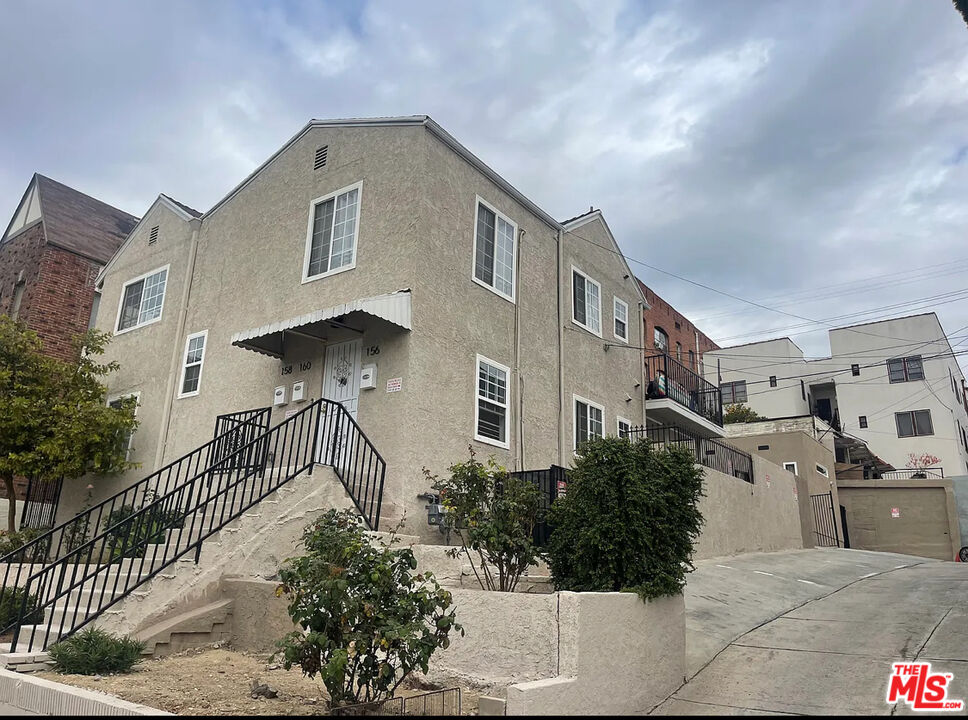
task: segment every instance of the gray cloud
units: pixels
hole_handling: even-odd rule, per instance
[[[42,172],[137,214],[162,190],[201,210],[210,206],[311,118],[428,113],[551,213],[565,218],[594,205],[602,208],[627,255],[744,297],[781,302],[790,295],[841,283],[868,282],[912,268],[968,258],[963,248],[968,220],[968,34],[948,0],[787,3],[736,1],[468,3],[320,2],[258,3],[6,2],[0,32],[0,214],[10,216],[32,171]],[[737,303],[632,263],[645,281],[720,339],[797,324],[797,320]],[[964,288],[963,273],[950,274],[781,308],[813,319],[837,316]],[[968,325],[968,303],[951,303],[937,308],[949,332]],[[810,354],[826,352],[825,333],[811,332],[794,337]]]

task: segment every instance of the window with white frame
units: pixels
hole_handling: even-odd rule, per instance
[[[745,403],[747,400],[747,395],[746,380],[727,382],[722,383],[720,387],[722,395],[722,402],[724,405],[731,404]]]
[[[163,268],[126,282],[123,288],[117,323],[117,332],[122,332],[158,321],[161,317],[167,282],[168,267]]]
[[[179,398],[194,396],[199,393],[207,334],[207,330],[190,335],[187,339],[179,394]]]
[[[829,478],[829,474],[826,467],[816,462],[815,466],[816,472],[826,478]]]
[[[580,448],[581,444],[594,437],[601,438],[604,433],[604,426],[603,421],[604,411],[603,407],[581,397],[574,396],[574,415],[575,449]]]
[[[475,421],[475,440],[507,448],[509,447],[508,434],[509,421],[508,404],[508,386],[509,368],[482,356],[477,355],[477,379]]]
[[[135,400],[132,413],[136,418],[138,409],[140,402],[140,393],[130,393],[132,394],[117,396],[112,398],[107,401],[108,406],[114,409],[121,409],[124,405],[127,399],[132,398]],[[125,450],[125,460],[130,460],[135,430],[128,430],[119,436],[119,446]]]
[[[786,470],[796,475],[797,473],[797,463],[792,461],[788,462],[784,462],[783,465],[784,470]]]
[[[573,266],[573,321],[580,326],[601,337],[601,288],[600,284]]]
[[[934,435],[930,410],[922,410],[908,411],[895,413],[898,438],[907,437]]]
[[[618,437],[623,438],[630,438],[631,423],[630,421],[621,417],[617,417],[617,429]]]
[[[515,247],[517,228],[515,223],[478,198],[475,227],[474,280],[509,300],[514,301],[515,293]]]
[[[616,297],[614,299],[614,333],[615,337],[628,343],[628,304]]]
[[[654,339],[654,348],[666,353],[669,346],[669,341],[668,334],[660,327],[656,326],[653,333]]]
[[[362,183],[351,186],[314,200],[311,205],[310,217],[304,268],[304,280],[312,280],[355,267],[356,252]]]

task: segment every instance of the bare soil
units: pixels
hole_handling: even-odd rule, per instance
[[[162,659],[145,661],[128,674],[93,676],[61,674],[51,671],[36,673],[41,677],[78,687],[101,691],[126,700],[181,715],[326,715],[328,695],[320,682],[308,679],[296,667],[288,671],[265,655],[209,646],[185,651]],[[462,687],[462,714],[476,714],[479,690]],[[279,692],[276,698],[252,697],[250,683],[259,679]],[[399,689],[397,694],[409,696],[424,691],[419,680]]]

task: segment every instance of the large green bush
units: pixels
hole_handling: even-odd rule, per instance
[[[703,521],[697,506],[702,494],[702,471],[696,467],[694,455],[685,448],[653,449],[649,442],[608,437],[583,443],[570,475],[566,493],[553,504],[549,519],[554,528],[546,551],[555,589],[578,591],[634,591],[646,598],[677,594],[683,588],[686,573],[692,569],[691,555]]]
[[[354,512],[330,510],[304,530],[305,556],[289,559],[281,569],[278,593],[289,596],[288,614],[301,630],[289,634],[279,642],[286,670],[297,664],[309,678],[319,675],[329,694],[332,707],[350,703],[380,702],[391,697],[398,686],[414,670],[428,671],[429,659],[439,647],[447,648],[451,630],[463,631],[455,621],[451,593],[440,587],[431,573],[415,574],[416,562],[412,550],[373,545]]]
[[[534,542],[533,531],[538,518],[540,498],[538,490],[533,483],[512,476],[490,457],[485,464],[477,461],[474,450],[470,447],[470,460],[449,467],[450,477],[441,478],[423,470],[433,488],[439,492],[445,511],[443,523],[449,533],[456,534],[462,546],[449,552],[454,558],[463,552],[483,589],[509,592],[514,590],[523,572],[539,558],[539,551]]]
[[[25,610],[25,616],[20,625],[34,625],[42,623],[44,619],[44,611],[37,607],[38,603],[35,595],[31,594],[26,597],[26,605],[24,605],[25,589],[13,587],[0,589],[0,632],[11,628],[16,623],[22,608]]]
[[[90,675],[127,672],[140,661],[146,644],[126,636],[119,637],[94,627],[84,629],[67,639],[51,646],[47,651],[54,664],[54,670],[60,673]]]

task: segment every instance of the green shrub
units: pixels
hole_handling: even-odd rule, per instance
[[[0,632],[11,628],[16,622],[23,606],[25,610],[25,616],[20,625],[33,625],[42,623],[44,619],[44,611],[37,607],[38,603],[35,595],[28,595],[25,608],[24,603],[25,590],[21,588],[0,588]]]
[[[702,494],[702,472],[695,464],[694,454],[684,448],[673,447],[655,451],[648,442],[606,437],[582,444],[569,478],[566,494],[557,499],[548,518],[554,529],[546,551],[555,589],[578,591],[634,591],[644,598],[678,594],[685,583],[685,574],[692,569],[691,555],[703,521],[697,506]]]
[[[151,509],[135,517],[140,510],[131,505],[125,505],[111,512],[106,519],[103,526],[105,530],[114,527],[108,534],[107,546],[111,553],[112,559],[139,557],[143,557],[148,544],[160,544],[165,542],[167,529],[182,527],[185,518],[176,510]]]
[[[461,542],[461,547],[448,552],[453,558],[464,552],[483,590],[514,591],[521,574],[539,558],[539,551],[534,542],[533,531],[538,518],[540,498],[537,487],[531,482],[511,476],[490,457],[485,465],[477,461],[472,446],[469,461],[450,466],[450,477],[442,479],[424,470],[424,474],[439,493],[445,509],[443,523],[448,532],[456,534]],[[476,566],[471,551],[478,557]]]
[[[25,528],[21,530],[13,533],[0,531],[0,558],[19,549],[47,532],[50,528]]]
[[[727,405],[724,410],[723,420],[724,424],[743,423],[748,423],[768,419],[763,416],[761,416],[743,403]]]
[[[140,662],[146,644],[126,636],[119,637],[94,627],[89,627],[82,630],[69,638],[50,647],[48,653],[56,671],[61,673],[90,675],[128,672],[132,666]]]
[[[415,574],[416,562],[412,550],[373,545],[354,512],[331,510],[307,527],[302,538],[307,555],[287,560],[280,572],[281,584],[276,594],[289,596],[288,615],[302,630],[291,633],[279,642],[286,670],[297,664],[309,678],[319,675],[330,696],[332,706],[350,703],[379,702],[392,696],[397,687],[415,668],[427,673],[429,660],[438,647],[448,647],[450,630],[463,631],[454,618],[451,593],[441,588],[431,574]]]

